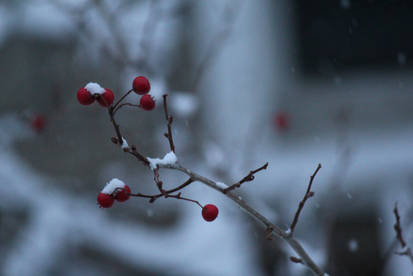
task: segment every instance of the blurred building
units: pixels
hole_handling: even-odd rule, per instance
[[[181,102],[171,108],[178,114],[174,124],[183,162],[226,183],[236,180],[255,166],[269,161],[270,167],[254,184],[243,187],[239,193],[250,200],[257,209],[277,214],[273,222],[286,227],[306,189],[305,183],[318,163],[322,163],[323,169],[313,188],[317,195],[307,204],[296,233],[306,243],[311,253],[324,252],[316,260],[332,275],[403,275],[409,268],[408,261],[396,256],[388,260],[383,259],[394,237],[392,210],[395,200],[405,211],[410,208],[411,186],[413,118],[412,70],[413,40],[410,33],[413,5],[410,1],[363,1],[347,0],[306,2],[302,1],[247,1],[125,1],[115,4],[109,1],[80,1],[76,5],[32,1],[22,4],[1,0],[0,57],[0,102],[3,117],[12,113],[24,123],[39,112],[47,117],[47,129],[38,136],[23,135],[12,127],[6,130],[15,141],[11,146],[2,140],[2,146],[12,159],[13,153],[21,159],[9,162],[23,178],[18,178],[20,208],[7,204],[0,205],[0,253],[9,256],[0,262],[0,270],[11,276],[16,272],[27,273],[32,268],[48,275],[78,275],[80,269],[88,275],[241,275],[308,275],[296,264],[290,264],[283,243],[265,241],[260,228],[225,201],[197,188],[190,190],[195,197],[208,196],[222,204],[222,222],[215,227],[207,228],[191,219],[197,216],[177,202],[148,206],[146,202],[136,203],[103,215],[88,205],[105,179],[121,174],[126,180],[139,183],[138,189],[149,190],[152,177],[143,169],[125,159],[109,141],[112,131],[104,114],[97,109],[90,111],[80,108],[75,102],[73,92],[90,80],[102,80],[116,91],[129,90],[128,81],[137,74],[148,74],[153,80],[153,91],[158,97],[165,92],[176,98],[188,96],[197,108],[193,111],[179,114]],[[163,119],[161,112],[147,117],[128,110],[120,115],[127,135],[154,157],[168,149],[162,139]],[[24,181],[36,174],[42,176],[34,181],[52,189],[50,198],[66,200],[52,213],[33,196],[27,195]],[[73,214],[79,215],[80,226],[59,218],[73,204]],[[30,242],[31,232],[44,238],[56,232],[54,242]],[[95,245],[112,230],[123,235],[103,245]],[[45,254],[19,264],[18,256],[31,256],[43,245]],[[201,257],[204,250],[210,250],[213,267]],[[11,176],[5,168],[0,174],[5,179]],[[182,181],[179,177],[167,174],[174,181]],[[51,256],[56,258],[50,262],[44,261]],[[32,170],[18,164],[28,164]]]

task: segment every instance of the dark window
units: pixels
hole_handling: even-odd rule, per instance
[[[407,68],[412,66],[413,52],[413,0],[320,0],[316,1],[294,0],[294,6],[296,21],[296,28],[299,66],[303,74],[333,75],[350,70],[374,70]]]

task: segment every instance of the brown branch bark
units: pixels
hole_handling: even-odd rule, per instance
[[[407,247],[407,245],[404,238],[403,237],[401,224],[400,220],[400,216],[398,211],[397,202],[396,202],[394,207],[393,212],[395,216],[396,222],[394,225],[394,229],[396,233],[396,237],[399,242],[404,250],[400,252],[396,252],[397,255],[403,256],[407,256],[410,260],[413,265],[413,255],[412,251],[410,247]]]
[[[398,212],[397,201],[393,210],[393,214],[394,213],[396,219],[396,223],[394,225],[394,231],[395,229],[397,239],[400,243],[403,249],[406,245],[406,243],[403,237],[402,233],[402,229],[400,223],[400,216]]]
[[[168,114],[167,100],[167,96],[165,93],[163,96],[163,103],[165,118],[167,122],[167,126],[168,132],[163,135],[168,139],[171,151],[174,152],[175,152],[175,147],[172,134],[172,130],[171,126],[173,121],[173,117],[172,116]]]
[[[290,230],[292,236],[293,235],[296,225],[298,222],[299,217],[302,210],[307,200],[314,195],[314,192],[311,191],[312,184],[315,177],[318,172],[321,168],[321,164],[318,164],[318,165],[313,175],[311,175],[309,184],[308,185],[307,190],[303,198],[300,202],[298,208],[296,212],[293,220],[290,226]]]
[[[243,200],[231,191],[227,193],[224,193],[223,190],[216,182],[198,174],[184,167],[179,164],[174,164],[172,165],[160,165],[159,168],[162,168],[176,170],[183,172],[195,181],[201,182],[205,184],[211,188],[222,193],[237,204],[237,205],[252,217],[266,227],[266,229],[270,229],[271,231],[268,237],[277,237],[283,239],[297,254],[303,262],[303,266],[304,265],[311,270],[314,275],[323,276],[324,274],[323,270],[318,266],[308,254],[299,242],[289,233],[283,230],[271,222],[264,216],[256,210],[250,206]]]
[[[255,173],[259,172],[259,171],[267,169],[268,165],[268,163],[267,161],[264,165],[257,169],[249,172],[250,173],[238,182],[224,189],[223,192],[224,194],[228,192],[237,188],[241,187],[242,184],[246,182],[249,182],[255,179]]]

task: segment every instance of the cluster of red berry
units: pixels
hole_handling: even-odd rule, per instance
[[[97,200],[98,203],[101,208],[109,208],[114,204],[115,200],[119,202],[123,202],[127,200],[132,196],[139,196],[132,194],[130,188],[118,179],[112,179],[98,195]],[[96,99],[100,105],[104,107],[112,107],[114,99],[114,95],[112,91],[106,88],[102,88],[98,83],[88,83],[86,86],[78,90],[77,94],[77,98],[80,104],[85,105],[91,105]],[[148,111],[154,109],[155,105],[155,101],[148,93],[151,87],[147,78],[142,76],[137,76],[133,81],[131,90],[126,95],[122,97],[120,101],[128,94],[133,91],[139,95],[142,95],[139,106],[143,109]],[[212,204],[208,204],[203,207],[197,202],[200,207],[202,207],[202,217],[209,222],[216,219],[218,215],[218,208]],[[114,108],[121,103],[116,103],[113,107]]]
[[[131,192],[130,187],[122,183],[122,187],[115,188],[114,190],[105,191],[105,188],[100,192],[97,198],[98,205],[102,208],[109,208],[113,205],[115,200],[119,202],[123,202],[129,199]],[[205,220],[209,222],[215,220],[218,215],[218,209],[215,205],[211,204],[206,204],[202,209],[202,216]],[[113,181],[121,182],[116,179],[110,182],[107,186]]]
[[[105,208],[109,208],[113,205],[115,200],[119,202],[123,202],[129,199],[131,191],[129,187],[130,186],[124,185],[124,187],[115,189],[112,193],[107,193],[103,191],[99,193],[98,198],[97,196],[97,201],[100,207]]]
[[[77,93],[77,98],[80,104],[84,105],[88,105],[92,104],[96,99],[100,105],[104,107],[108,107],[112,105],[114,100],[114,95],[112,91],[106,88],[102,88],[99,84],[95,83],[89,83],[84,87],[79,89]],[[155,105],[154,98],[147,94],[150,90],[150,84],[147,78],[142,76],[139,76],[134,79],[132,87],[133,91],[140,95],[143,95],[140,100],[140,104],[139,106],[143,109],[148,111],[154,109]]]
[[[132,87],[135,92],[140,95],[143,95],[140,100],[140,106],[145,110],[149,110],[147,111],[154,109],[155,105],[155,102],[152,97],[148,94],[147,94],[150,90],[150,84],[147,78],[143,76],[137,76],[133,81]]]

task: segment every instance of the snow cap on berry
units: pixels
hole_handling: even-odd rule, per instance
[[[125,185],[121,190],[118,190],[115,196],[115,199],[120,202],[123,202],[129,199],[131,191],[129,187],[130,186]]]
[[[93,82],[89,82],[84,88],[89,91],[92,95],[97,94],[101,94],[105,93],[105,89],[102,87],[97,83]]]
[[[107,107],[111,105],[113,105],[112,104],[114,100],[114,95],[112,91],[108,89],[105,89],[105,92],[99,96],[98,101],[101,106]]]
[[[110,195],[114,193],[116,189],[122,189],[125,187],[125,183],[122,181],[116,178],[114,178],[109,182],[108,182],[102,190],[101,193],[105,194],[109,194]]]

